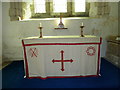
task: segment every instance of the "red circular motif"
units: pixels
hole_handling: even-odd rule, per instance
[[[87,55],[91,56],[95,55],[96,50],[95,49],[95,48],[91,46],[89,47],[88,47],[86,51]],[[93,52],[90,52],[91,51]]]

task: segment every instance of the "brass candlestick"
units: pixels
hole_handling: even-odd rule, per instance
[[[86,26],[80,26],[81,30],[81,37],[84,37],[83,32],[83,28]]]
[[[40,30],[40,37],[38,38],[42,38],[42,28],[44,27],[38,27]]]

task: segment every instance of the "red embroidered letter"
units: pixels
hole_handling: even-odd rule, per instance
[[[38,50],[35,48],[31,48],[30,47],[29,52],[32,58],[33,57],[35,56],[36,58],[38,54]]]

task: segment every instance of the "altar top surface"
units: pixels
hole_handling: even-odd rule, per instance
[[[76,35],[69,35],[65,36],[44,36],[41,38],[37,37],[39,36],[33,37],[28,37],[23,39],[46,39],[49,38],[47,39],[52,38],[58,38],[56,39],[61,38],[95,38],[97,36],[90,35],[86,35],[83,37]]]
[[[100,43],[101,42],[100,39],[101,41],[100,37],[95,36],[91,35],[86,35],[83,37],[76,35],[71,35],[67,36],[44,36],[41,38],[37,37],[39,36],[33,37],[28,37],[23,39],[24,43],[26,44],[30,44],[33,43],[31,44],[35,43],[33,44],[38,43]]]

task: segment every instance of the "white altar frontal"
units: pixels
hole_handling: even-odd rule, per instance
[[[27,78],[39,78],[43,79],[50,78],[54,78],[73,77],[80,77],[95,76],[99,76],[100,72],[100,46],[102,39],[99,37],[88,35],[84,36],[86,37],[74,36],[43,36],[43,38],[33,37],[29,37],[22,40],[24,55],[24,62],[25,74]]]

